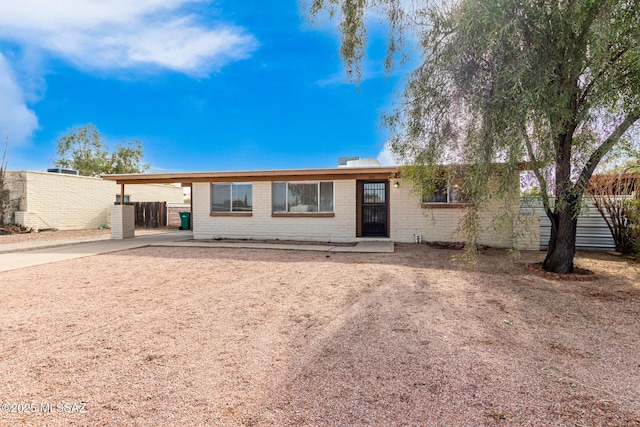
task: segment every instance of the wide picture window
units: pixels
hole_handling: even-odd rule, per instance
[[[248,213],[252,212],[252,184],[222,183],[224,184],[211,184],[211,213]]]
[[[322,181],[318,182],[274,182],[272,185],[272,209],[273,213],[332,213],[334,210],[333,196],[334,188],[332,181]]]

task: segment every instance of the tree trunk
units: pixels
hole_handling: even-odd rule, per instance
[[[548,206],[546,212],[551,222],[551,233],[547,255],[542,264],[542,269],[549,272],[564,274],[573,273],[573,261],[575,254],[575,244],[578,212],[580,207],[582,194],[577,194],[571,183],[571,158],[572,136],[576,128],[576,124],[571,124],[567,126],[567,132],[558,136],[556,143],[556,167],[555,171],[556,187],[556,197],[554,211],[550,211]],[[576,105],[572,103],[570,108],[574,109]]]
[[[547,254],[542,266],[543,270],[561,274],[568,274],[573,272],[573,262],[575,254],[575,245],[577,222],[577,217],[573,213],[573,209],[568,207],[562,212],[555,212],[549,215],[552,219],[551,234]]]

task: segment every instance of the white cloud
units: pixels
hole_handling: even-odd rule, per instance
[[[0,15],[0,38],[47,51],[54,56],[63,58],[80,68],[92,70],[111,70],[149,65],[194,75],[206,75],[230,62],[248,57],[258,44],[255,38],[241,27],[219,23],[204,25],[196,15],[185,13],[183,7],[202,2],[198,0],[22,0],[3,4],[3,11]]]
[[[376,158],[380,163],[381,165],[386,166],[393,166],[397,165],[397,163],[395,159],[395,157],[392,153],[387,144],[385,144],[382,150],[381,150]]]
[[[327,77],[316,81],[315,84],[322,87],[327,86],[335,86],[340,85],[351,84],[347,77],[346,71],[342,70],[327,76]]]
[[[322,87],[329,86],[351,85],[355,82],[349,80],[346,70],[343,67],[341,70],[315,82],[315,84]],[[368,80],[383,77],[384,73],[382,67],[371,61],[367,60],[363,62],[361,69],[361,76],[358,83],[362,84],[364,82]]]
[[[34,132],[38,127],[38,120],[34,112],[27,107],[25,101],[22,90],[16,81],[14,73],[5,57],[0,52],[0,136],[3,143],[7,134],[11,144],[22,144],[28,141]]]

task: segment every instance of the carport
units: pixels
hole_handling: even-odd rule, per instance
[[[181,186],[191,188],[192,182],[185,177],[179,178],[178,175],[168,174],[116,174],[112,175],[102,175],[103,180],[116,181],[120,186],[120,200],[125,200],[126,189],[126,185],[147,184],[181,184]],[[120,203],[110,207],[111,239],[123,239],[135,237],[135,213],[133,204]],[[190,218],[193,218],[192,207],[192,203],[190,203]],[[190,220],[189,229],[192,230],[192,220]]]

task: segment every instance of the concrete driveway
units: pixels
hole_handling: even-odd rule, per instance
[[[72,259],[148,246],[170,246],[193,247],[271,249],[307,251],[347,252],[388,253],[394,252],[394,243],[390,241],[367,241],[359,242],[354,246],[334,246],[329,243],[321,245],[315,244],[288,244],[247,242],[203,241],[194,241],[192,232],[187,231],[179,231],[141,236],[122,240],[100,240],[85,242],[58,244],[47,242],[35,247],[33,242],[11,245],[10,250],[0,251],[0,272]]]
[[[78,258],[148,246],[155,244],[161,245],[183,240],[188,240],[192,238],[192,232],[184,231],[149,235],[120,240],[97,240],[97,241],[57,245],[46,242],[40,247],[34,247],[32,243],[26,244],[22,247],[18,245],[12,245],[13,251],[0,253],[0,271],[7,271],[27,267]]]

